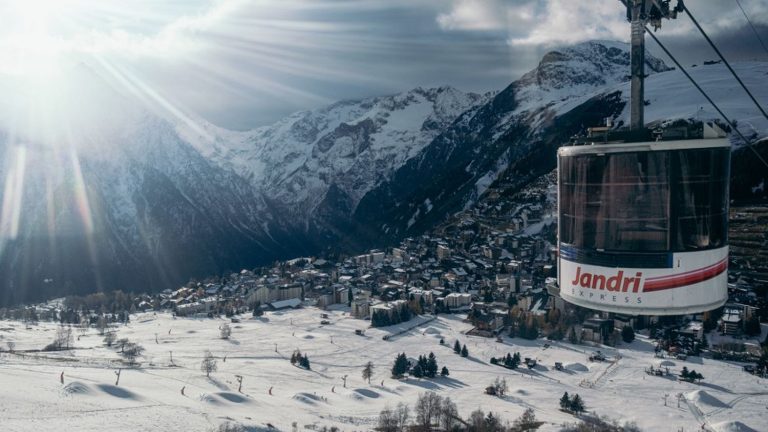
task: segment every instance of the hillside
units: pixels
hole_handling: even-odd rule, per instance
[[[320,325],[320,309],[308,308],[301,310],[269,313],[258,319],[248,317],[233,325],[231,340],[218,339],[221,320],[175,319],[166,313],[134,315],[129,326],[115,328],[118,338],[127,338],[147,348],[138,368],[121,366],[117,349],[106,348],[94,328],[78,336],[72,351],[56,353],[24,352],[40,348],[51,341],[55,327],[45,323],[27,328],[19,322],[2,322],[3,339],[16,341],[17,354],[2,353],[2,374],[0,378],[0,404],[4,409],[3,429],[16,432],[59,429],[84,431],[167,430],[204,431],[230,420],[264,431],[269,423],[279,430],[307,430],[334,426],[342,430],[371,430],[382,408],[403,402],[413,406],[418,395],[431,390],[454,401],[462,418],[478,408],[498,414],[502,419],[512,421],[530,407],[544,424],[539,431],[558,431],[563,424],[576,422],[573,416],[557,409],[562,392],[581,395],[588,411],[637,424],[643,430],[697,430],[705,423],[716,428],[739,422],[755,431],[768,428],[765,412],[768,394],[763,384],[734,364],[695,357],[684,362],[668,359],[663,363],[675,374],[684,366],[697,370],[707,378],[702,384],[678,382],[673,378],[648,376],[643,369],[659,364],[647,339],[641,337],[631,344],[615,348],[599,347],[610,359],[605,362],[589,362],[587,356],[597,348],[565,343],[503,338],[503,342],[461,334],[470,328],[458,316],[444,315],[387,342],[380,338],[397,328],[367,329],[364,336],[355,335],[353,330],[368,327],[366,321],[352,319],[343,311],[330,312],[330,325]],[[392,380],[389,371],[397,352],[414,358],[433,351],[441,368],[444,364],[450,371],[449,378]],[[488,363],[491,356],[502,356],[514,351],[540,361],[534,369],[508,370]],[[497,377],[505,377],[510,391],[504,398],[485,395],[483,390]],[[199,367],[205,350],[211,350],[219,368],[208,379]],[[291,365],[288,358],[296,347],[308,355],[312,365],[309,371]],[[456,339],[467,345],[469,358],[454,355],[450,346]],[[375,365],[370,385],[361,378],[361,369],[368,360]],[[237,375],[243,376],[243,392],[238,392]],[[564,363],[565,371],[554,370],[554,362]],[[113,372],[122,367],[118,386]],[[348,376],[346,389],[340,377]]]

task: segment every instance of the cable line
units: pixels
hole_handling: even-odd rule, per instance
[[[768,49],[757,31],[743,8],[740,3],[739,0],[736,0],[736,3],[741,11],[752,30],[760,43],[762,47],[766,52],[768,55]]]
[[[737,75],[731,66],[703,29],[682,1],[679,2],[692,21],[701,33],[729,70],[734,77],[749,96],[754,103],[766,119],[768,119],[768,115],[745,85]]]
[[[754,153],[761,162],[768,168],[768,163],[744,136],[727,116],[722,111],[708,95],[677,60],[659,40],[646,26],[646,31],[666,54],[685,75],[690,81],[717,111],[720,115],[731,127]]]

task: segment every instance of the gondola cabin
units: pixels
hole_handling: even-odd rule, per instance
[[[583,145],[562,146],[558,152],[558,235],[559,251],[558,282],[561,297],[570,303],[598,310],[637,315],[666,315],[696,313],[711,310],[723,305],[727,299],[728,223],[730,144],[725,138],[663,140],[662,134],[639,142],[615,140],[605,135]],[[714,130],[706,125],[701,125],[702,130]]]

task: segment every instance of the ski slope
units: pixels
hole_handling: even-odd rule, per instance
[[[540,430],[553,431],[576,418],[558,410],[558,401],[564,392],[581,394],[588,410],[624,421],[633,421],[644,430],[699,430],[703,422],[712,430],[768,430],[768,388],[765,381],[742,372],[739,365],[697,358],[684,362],[671,360],[670,370],[677,373],[684,365],[705,375],[703,384],[679,383],[675,379],[647,376],[643,369],[660,361],[654,358],[652,345],[642,337],[617,349],[602,347],[610,362],[589,362],[586,357],[596,348],[557,342],[545,349],[545,340],[530,341],[505,338],[503,342],[462,334],[471,328],[456,315],[441,315],[385,342],[383,335],[394,334],[418,322],[414,321],[384,329],[367,329],[368,322],[351,318],[343,309],[329,312],[331,325],[320,325],[322,310],[309,308],[267,314],[261,318],[242,317],[242,323],[233,323],[231,340],[220,340],[218,327],[227,320],[176,318],[166,313],[133,315],[130,325],[116,327],[117,338],[127,338],[146,347],[140,368],[122,370],[119,385],[115,384],[119,355],[105,345],[95,329],[75,333],[74,350],[59,353],[23,352],[43,347],[53,339],[57,326],[48,322],[28,328],[20,322],[0,321],[0,343],[5,351],[0,356],[0,421],[3,431],[207,431],[230,419],[257,430],[266,430],[269,424],[280,430],[291,430],[294,420],[300,430],[336,425],[342,430],[372,430],[382,408],[404,402],[413,405],[419,394],[429,390],[452,398],[464,418],[477,407],[499,413],[505,420],[512,421],[530,406],[539,420],[547,421]],[[403,352],[412,358],[434,351],[440,367],[447,366],[451,376],[432,380],[391,379],[389,372],[396,353]],[[516,352],[541,361],[535,369],[512,371],[488,364],[490,357]],[[485,395],[483,391],[497,376],[506,377],[510,391],[504,399]],[[218,370],[208,378],[200,370],[201,359],[208,348],[218,358]],[[310,372],[291,365],[288,359],[296,347],[309,356],[312,368]],[[370,385],[361,378],[361,371],[368,360],[376,367]],[[454,354],[451,347],[456,339],[469,348],[468,359]],[[16,354],[7,353],[7,340],[16,341]],[[243,375],[243,390],[239,393],[235,375]],[[555,371],[555,361],[565,364],[567,371]],[[355,329],[365,329],[365,336],[354,335]],[[341,380],[348,374],[346,389]]]

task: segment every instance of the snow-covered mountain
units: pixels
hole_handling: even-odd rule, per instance
[[[451,87],[428,89],[418,88],[395,95],[340,102],[321,109],[296,113],[270,126],[243,133],[235,133],[207,128],[214,137],[215,152],[207,141],[199,136],[194,140],[213,162],[236,173],[247,180],[286,215],[307,223],[332,195],[336,201],[343,196],[347,214],[351,213],[364,195],[389,177],[407,161],[414,157],[461,114],[485,102],[489,96],[465,93]],[[182,134],[195,135],[185,125],[181,125]]]
[[[340,102],[321,109],[296,113],[272,125],[247,132],[227,131],[186,114],[167,116],[148,107],[123,88],[100,84],[104,81],[90,72],[57,98],[63,106],[50,106],[50,113],[78,113],[50,137],[30,132],[25,137],[12,128],[14,110],[5,106],[10,97],[0,102],[0,179],[4,180],[0,229],[0,303],[99,289],[152,289],[172,287],[189,279],[328,249],[353,251],[422,233],[450,213],[470,207],[491,184],[502,176],[507,187],[521,187],[554,167],[556,148],[587,126],[600,124],[609,116],[617,126],[627,121],[629,45],[599,40],[549,52],[536,68],[497,94],[477,95],[446,87],[413,90],[395,95]],[[682,118],[712,119],[718,117],[683,76],[647,54],[647,121]],[[746,135],[766,135],[768,125],[735,88],[723,65],[707,65],[690,70]],[[768,68],[765,63],[743,63],[734,66],[761,101],[768,102],[768,88],[762,85]],[[72,111],[84,88],[95,102]],[[738,181],[747,188],[757,186],[761,178],[744,177]],[[6,95],[16,90],[11,84],[0,89]]]

